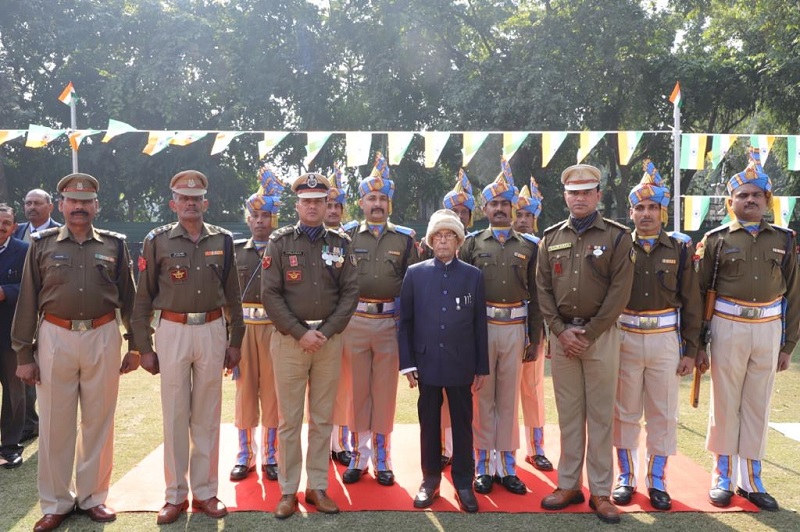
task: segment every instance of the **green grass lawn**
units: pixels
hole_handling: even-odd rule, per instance
[[[299,514],[281,523],[268,512],[244,512],[232,514],[219,522],[203,515],[189,516],[161,529],[168,530],[251,530],[259,529],[314,530],[392,529],[399,530],[588,530],[605,526],[592,514],[482,514],[470,515],[448,512],[351,512],[333,516],[317,514]],[[800,443],[770,429],[767,455],[763,463],[765,484],[781,505],[781,512],[709,514],[697,513],[644,513],[624,514],[618,530],[638,530],[644,528],[715,531],[746,530],[800,530],[800,519],[797,514],[800,503]],[[159,379],[140,370],[122,378],[116,417],[115,467],[112,482],[119,479],[162,442]],[[37,499],[36,476],[38,444],[35,440],[25,449],[23,466],[15,470],[0,469],[0,530],[30,530],[41,515]],[[683,383],[678,449],[710,471],[711,467],[710,455],[704,448],[707,421],[709,384],[707,376],[703,383],[701,405],[693,410],[688,403],[690,379],[686,378]],[[771,420],[777,422],[800,422],[800,357],[795,353],[791,369],[778,375],[773,396]],[[156,530],[155,513],[119,514],[116,522],[104,526],[94,523],[84,516],[72,516],[61,528],[69,531],[109,530]],[[397,423],[416,423],[416,390],[410,390],[403,377],[399,385]],[[224,385],[223,422],[233,422],[234,383],[227,379]],[[556,423],[552,384],[548,374],[545,393],[548,421]],[[710,481],[710,475],[696,480],[706,486]],[[532,498],[538,503],[540,493]]]

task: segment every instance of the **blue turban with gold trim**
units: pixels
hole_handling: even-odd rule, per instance
[[[661,222],[664,224],[668,222],[668,207],[671,196],[668,188],[664,185],[662,177],[650,159],[645,159],[642,164],[644,172],[643,176],[639,184],[632,189],[629,195],[629,201],[633,207],[642,201],[647,200],[653,201],[661,205]]]
[[[745,170],[736,174],[730,178],[727,184],[727,189],[729,194],[733,194],[733,191],[744,184],[752,184],[760,188],[767,193],[771,193],[772,189],[772,183],[770,177],[765,173],[760,161],[760,150],[750,146],[749,153],[749,163]]]
[[[468,178],[467,172],[462,167],[459,172],[456,184],[453,189],[444,196],[442,203],[444,208],[452,210],[456,205],[461,205],[467,208],[470,212],[470,220],[467,227],[471,227],[473,220],[473,213],[475,206],[475,199],[472,190],[472,186]]]
[[[486,186],[482,191],[482,197],[486,203],[497,197],[501,197],[510,201],[515,206],[517,202],[518,189],[514,186],[513,177],[510,166],[505,158],[501,158],[501,171],[498,175],[495,181]]]
[[[251,214],[257,211],[261,211],[270,212],[273,217],[273,225],[277,225],[277,216],[279,209],[282,204],[280,196],[285,187],[267,166],[263,166],[258,173],[258,178],[259,186],[258,191],[249,197],[245,202],[246,210]]]
[[[334,165],[334,173],[328,178],[331,184],[328,194],[328,201],[335,202],[344,205],[346,201],[345,191],[342,184],[343,176],[342,170],[338,163]]]

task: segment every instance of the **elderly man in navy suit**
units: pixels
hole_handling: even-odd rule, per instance
[[[453,211],[444,208],[434,213],[428,225],[426,240],[432,248],[435,258],[410,266],[403,281],[400,297],[399,349],[401,374],[406,376],[412,388],[419,386],[418,413],[420,422],[421,460],[423,481],[414,500],[414,507],[423,508],[430,506],[438,496],[442,470],[440,454],[440,434],[442,390],[447,392],[453,435],[452,476],[459,504],[466,512],[476,512],[478,507],[472,487],[474,463],[472,455],[472,386],[479,390],[489,370],[487,320],[483,276],[480,270],[456,258],[456,251],[465,239],[463,224]]]
[[[0,410],[0,456],[3,460],[1,466],[8,469],[20,466],[23,462],[21,441],[25,417],[25,384],[16,377],[17,361],[16,356],[11,347],[10,331],[20,287],[21,275],[28,247],[28,243],[11,236],[16,227],[13,209],[5,204],[0,204],[0,383],[2,383],[2,410]]]

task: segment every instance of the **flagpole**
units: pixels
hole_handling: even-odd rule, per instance
[[[71,127],[73,131],[77,131],[77,123],[76,102],[77,98],[73,96],[70,103]],[[72,149],[72,173],[78,173],[78,152],[76,149]]]
[[[674,191],[675,197],[674,206],[674,231],[680,232],[680,216],[681,196],[680,175],[681,141],[680,116],[681,118],[679,101],[674,101],[673,110],[674,125],[673,129],[674,149]]]

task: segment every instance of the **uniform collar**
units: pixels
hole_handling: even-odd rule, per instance
[[[673,242],[666,231],[662,229],[656,240],[658,244],[671,248],[675,247],[674,246]],[[640,238],[635,228],[632,233],[632,238],[635,245],[637,245]]]
[[[588,226],[584,232],[589,229],[593,227],[598,229],[605,230],[606,226],[606,222],[598,211],[594,211],[598,213],[597,214],[592,224]],[[568,216],[566,223],[566,227],[568,227],[577,233],[578,232],[572,223],[572,217]]]
[[[187,239],[191,239],[187,231],[180,223],[176,223],[174,227],[170,230],[169,235],[169,239],[180,237],[186,237]],[[210,227],[205,223],[203,222],[198,242],[207,236],[218,233],[218,231]]]
[[[746,231],[745,227],[737,220],[735,220],[730,223],[729,232],[733,232],[738,230],[742,230]],[[759,228],[759,232],[766,230],[775,231],[775,228],[773,227],[762,218],[760,222]]]
[[[369,232],[369,222],[365,219],[360,223],[358,231],[360,233],[365,232]],[[387,220],[384,224],[384,231],[388,231],[396,233],[396,226]]]
[[[73,237],[66,224],[59,228],[58,234],[57,241],[62,241],[68,239],[76,240]],[[104,240],[94,227],[92,226],[89,240],[93,239],[100,242],[104,242]]]

